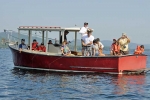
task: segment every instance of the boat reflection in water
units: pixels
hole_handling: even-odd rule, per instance
[[[95,74],[97,73],[91,74],[86,73],[81,74],[75,73],[63,73],[41,72],[30,71],[18,70],[14,70],[12,73],[21,78],[20,79],[21,87],[26,88],[23,84],[25,83],[33,86],[35,87],[29,87],[27,88],[31,88],[30,91],[32,93],[36,92],[37,96],[38,95],[44,92],[46,94],[52,96],[54,95],[59,96],[64,99],[71,98],[81,97],[84,98],[91,98],[98,99],[100,95],[104,97],[114,96],[119,95],[130,94],[134,92],[135,93],[140,94],[144,92],[145,92],[143,88],[144,88],[145,80],[145,75],[119,75],[99,74]],[[28,81],[24,81],[24,77],[26,80]],[[36,91],[39,89],[40,89],[40,91]]]
[[[136,92],[140,94],[144,92],[142,88],[143,88],[143,86],[145,83],[145,75],[118,75],[118,77],[116,81],[113,81],[113,84],[115,84],[117,89],[115,89],[114,94],[121,94],[119,95],[123,94],[126,94],[128,92]]]

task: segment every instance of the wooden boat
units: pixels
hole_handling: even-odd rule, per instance
[[[123,74],[129,72],[137,72],[141,73],[145,71],[146,67],[147,56],[145,55],[135,55],[129,54],[131,55],[113,56],[109,55],[96,57],[87,57],[79,55],[78,56],[78,52],[76,49],[77,32],[81,29],[76,27],[74,28],[67,28],[55,27],[27,26],[20,26],[18,29],[18,38],[21,30],[25,30],[29,32],[29,36],[28,43],[30,46],[31,48],[32,35],[32,31],[42,31],[42,40],[44,43],[44,37],[45,33],[43,32],[46,32],[46,48],[47,48],[46,52],[41,52],[29,50],[24,50],[20,53],[18,49],[18,46],[14,45],[9,45],[10,51],[11,49],[14,64],[15,68],[28,69],[42,70],[49,71],[68,72],[95,72],[104,73],[119,74]],[[51,32],[55,31],[59,32],[59,36],[60,38],[62,34],[62,42],[64,39],[64,31],[66,30],[70,32],[75,32],[75,42],[74,51],[71,52],[76,55],[74,56],[62,56],[60,51],[60,47],[56,47],[56,46],[47,44],[48,42],[48,31],[52,31]]]

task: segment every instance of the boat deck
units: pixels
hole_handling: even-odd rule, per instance
[[[30,50],[24,50],[26,49],[22,50],[22,52],[30,53],[35,54],[43,55],[52,56],[61,56],[63,55],[59,52],[60,53],[45,52],[42,52]],[[72,55],[68,56],[64,56],[66,57],[94,57],[92,56],[82,56],[81,53],[81,52],[70,51],[72,52]],[[118,57],[116,58],[120,57],[131,56],[136,56],[132,54],[125,55],[121,55],[117,56],[119,55],[114,56],[116,55],[105,54],[105,56],[93,56],[96,57],[105,57],[103,58],[108,57]],[[18,51],[18,46],[14,45],[16,44],[12,44],[8,46]],[[78,56],[77,53],[80,53]],[[137,56],[139,56],[138,54]],[[142,56],[141,54],[140,56]],[[75,55],[74,56],[74,54],[75,54]],[[144,56],[145,56],[145,55],[144,54]]]

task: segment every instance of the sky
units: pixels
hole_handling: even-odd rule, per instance
[[[82,27],[84,22],[88,22],[90,28],[94,29],[93,35],[95,38],[99,38],[102,40],[111,40],[115,38],[118,39],[124,31],[131,40],[131,42],[135,43],[144,44],[150,44],[150,5],[150,0],[0,0],[0,32],[3,32],[4,29],[8,29],[16,31],[19,26],[51,26],[70,27],[74,27],[76,24],[78,27]],[[57,38],[58,34],[56,33],[52,33],[48,36],[52,38]],[[68,40],[73,40],[74,36],[75,35],[71,33],[69,34],[68,35]],[[82,38],[81,37],[78,33],[78,39]]]

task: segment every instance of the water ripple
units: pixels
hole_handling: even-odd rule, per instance
[[[146,100],[150,99],[150,73],[148,73],[144,75],[118,75],[96,74],[81,74],[61,73],[43,72],[39,72],[23,70],[14,69],[14,65],[13,65],[11,53],[9,49],[0,49],[0,69],[1,67],[0,74],[0,100],[71,100],[69,99],[78,100],[109,100],[107,99],[116,100],[140,100],[138,99]],[[147,65],[148,68],[150,64],[150,60],[149,59]],[[148,55],[148,59],[150,58]]]

